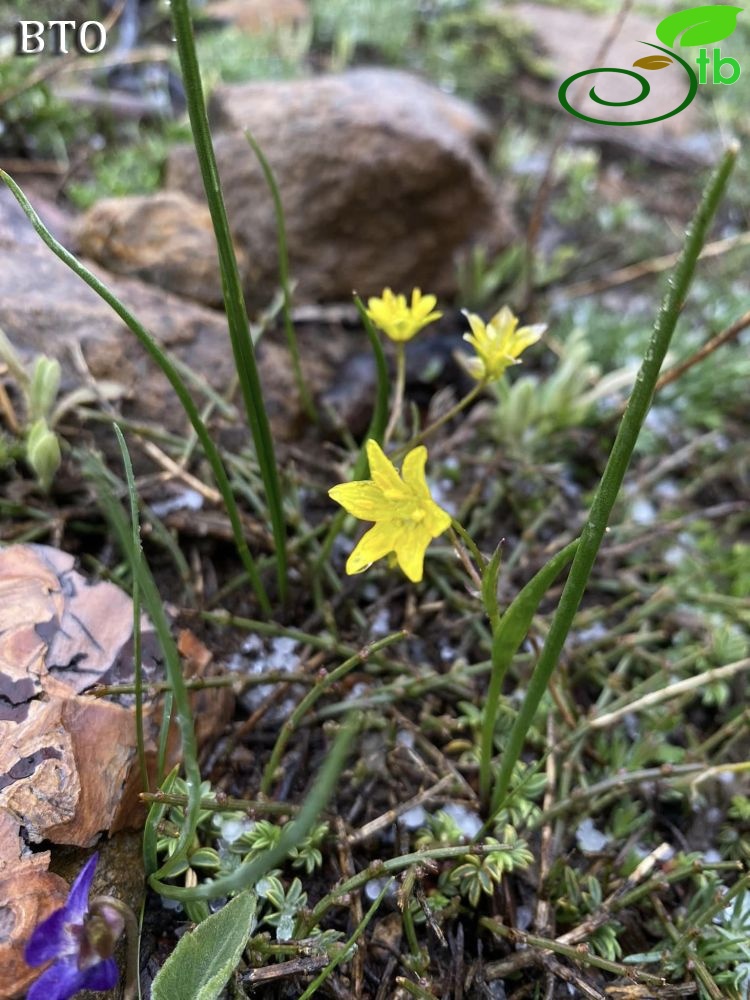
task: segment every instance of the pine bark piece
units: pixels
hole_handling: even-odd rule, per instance
[[[47,871],[51,852],[22,856],[23,845],[19,833],[19,827],[8,812],[0,810],[0,971],[0,1000],[9,1000],[20,995],[38,975],[38,970],[29,968],[23,960],[23,945],[39,922],[64,903],[68,888],[63,879]]]
[[[102,833],[141,826],[146,813],[138,798],[140,787],[133,694],[99,699],[86,692],[102,684],[133,684],[132,600],[111,582],[89,583],[74,567],[73,556],[43,545],[16,545],[0,550],[0,971],[0,1000],[20,996],[39,971],[27,969],[22,951],[34,926],[63,902],[67,889],[63,880],[49,872],[50,851],[34,852],[33,845],[43,842],[89,848]],[[199,739],[208,740],[223,729],[233,710],[233,694],[225,688],[198,691],[192,701],[200,715]],[[211,652],[187,631],[178,639],[187,675],[205,677],[213,668]],[[145,685],[164,678],[161,656],[153,627],[142,619],[142,670]],[[148,761],[153,771],[161,721],[161,698],[144,702],[144,736]],[[178,731],[172,726],[168,751],[168,766],[180,759]]]

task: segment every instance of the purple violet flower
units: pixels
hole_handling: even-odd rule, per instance
[[[116,985],[118,977],[117,964],[112,957],[117,940],[124,927],[123,917],[110,905],[103,901],[89,904],[89,895],[99,854],[94,854],[85,865],[71,886],[65,905],[54,912],[35,928],[26,946],[25,959],[29,965],[36,966],[54,960],[53,964],[34,982],[27,995],[27,1000],[68,1000],[81,990],[110,990]]]

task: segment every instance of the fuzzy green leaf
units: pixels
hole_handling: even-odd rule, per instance
[[[189,997],[193,1000],[214,1000],[219,996],[239,962],[248,939],[254,928],[256,907],[256,894],[247,889],[201,923],[191,932],[182,937],[153,982],[151,1000],[174,1000],[179,997]]]
[[[735,31],[737,16],[743,8],[723,5],[705,5],[675,12],[662,20],[656,28],[657,37],[667,46],[674,46],[680,35],[680,46],[690,46],[709,45],[720,41],[730,36]]]

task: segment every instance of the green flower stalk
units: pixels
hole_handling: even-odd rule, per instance
[[[559,658],[584,592],[644,421],[651,404],[660,370],[686,297],[708,230],[737,157],[738,145],[734,144],[728,148],[715,172],[709,180],[689,229],[685,244],[672,276],[629,401],[593,502],[556,612],[528,688],[524,702],[511,730],[492,798],[492,816],[499,812],[508,791],[514,767],[520,757],[525,739]]]

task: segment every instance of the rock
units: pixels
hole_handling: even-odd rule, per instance
[[[216,242],[207,205],[175,191],[148,196],[136,196],[104,199],[82,216],[74,237],[80,252],[117,274],[135,277],[184,297],[213,307],[222,306],[223,300]],[[238,251],[239,266],[244,270],[247,266],[242,253]]]
[[[122,590],[108,582],[90,583],[75,570],[73,556],[47,546],[17,545],[0,549],[0,811],[10,814],[23,830],[26,842],[49,842],[90,847],[103,829],[112,832],[143,819],[139,810],[133,694],[116,695],[110,700],[87,695],[98,685],[132,684],[134,673],[132,654],[132,601]],[[160,649],[149,623],[144,620],[142,631],[142,664],[144,685],[164,678]],[[204,738],[224,726],[233,699],[215,690],[212,697],[201,705]],[[148,758],[155,758],[161,720],[156,700],[144,705],[144,732]],[[192,643],[181,638],[196,676],[207,675],[212,657],[199,656],[194,636]]]
[[[0,1000],[10,1000],[20,997],[38,975],[38,970],[29,968],[23,958],[23,948],[34,928],[52,912],[64,903],[68,886],[59,876],[49,872],[50,852],[30,853],[21,839],[18,824],[9,813],[0,808],[0,970]]]
[[[294,301],[348,300],[354,289],[365,296],[389,286],[406,291],[415,285],[444,296],[455,290],[455,256],[475,243],[484,243],[492,253],[507,244],[512,236],[511,224],[482,156],[492,142],[492,128],[483,115],[471,106],[404,72],[384,69],[361,69],[299,81],[250,83],[217,88],[211,105],[216,151],[230,222],[237,240],[249,259],[243,278],[249,299],[255,304],[267,303],[278,283],[273,205],[261,171],[243,133],[249,127],[275,172],[284,205],[292,274],[297,284]],[[167,185],[197,198],[202,197],[202,185],[193,147],[177,147],[168,160]]]
[[[72,556],[47,546],[17,545],[0,550],[0,966],[3,970],[0,998],[16,997],[31,979],[21,955],[30,931],[50,910],[61,904],[65,886],[48,871],[50,851],[32,854],[26,844],[50,843],[86,847],[93,845],[102,831],[113,832],[142,825],[146,810],[139,804],[140,777],[136,746],[134,695],[125,693],[98,699],[89,693],[97,684],[133,684],[132,602],[124,592],[109,582],[91,584],[74,569]],[[222,731],[233,709],[233,696],[225,689],[198,691],[192,707],[202,723],[197,732],[203,739]],[[145,697],[143,719],[147,767],[154,773],[161,725],[161,698]],[[150,625],[145,619],[142,628],[142,665],[145,685],[163,678],[160,652]],[[188,676],[208,676],[212,658],[195,637],[179,638]],[[179,760],[179,740],[173,727],[167,753],[167,768]]]
[[[259,34],[284,26],[293,26],[309,19],[309,9],[304,0],[214,0],[203,8],[203,16],[226,22],[249,34]]]
[[[79,348],[92,376],[100,383],[117,383],[125,398],[120,407],[125,415],[182,434],[188,421],[171,387],[128,328],[112,309],[41,242],[9,191],[0,184],[0,251],[4,265],[0,269],[0,326],[26,361],[40,352],[59,359],[63,367],[62,393],[81,385],[82,374],[70,360]],[[97,265],[84,261],[139,319],[156,340],[195,373],[223,394],[234,381],[234,363],[224,315],[133,278],[112,274]],[[275,442],[296,441],[309,424],[300,405],[282,333],[265,334],[257,352],[263,391]],[[321,324],[300,323],[298,330],[304,373],[315,393],[336,380],[341,364],[354,343],[365,342],[332,321],[325,336],[320,336]],[[107,451],[115,446],[110,428],[102,426],[97,429],[97,445]],[[249,435],[238,416],[242,447]]]
[[[576,73],[592,67],[602,44],[612,30],[613,16],[611,12],[601,14],[555,5],[523,2],[513,6],[513,15],[534,31],[553,68],[555,85],[547,94],[547,102],[568,119],[557,98],[557,90],[562,81]],[[573,107],[590,116],[626,122],[659,115],[680,106],[688,91],[685,71],[677,64],[658,71],[644,73],[653,88],[647,100],[631,107],[601,107],[586,96],[591,86],[596,86],[598,93],[607,100],[622,101],[634,97],[638,91],[638,83],[620,74],[605,74],[585,78],[580,86],[583,92],[576,100],[574,83],[569,96]],[[634,61],[646,55],[658,53],[644,45],[641,41],[658,43],[654,30],[664,12],[647,17],[630,12],[600,65],[632,70]],[[685,136],[698,129],[698,102],[694,101],[690,106],[675,116],[649,125],[638,126],[635,142],[648,143]],[[608,137],[612,132],[631,133],[632,129],[614,128],[610,125],[596,125],[586,129],[590,141]],[[575,125],[577,121],[570,116],[570,124]],[[622,139],[632,141],[633,137],[626,135]]]

